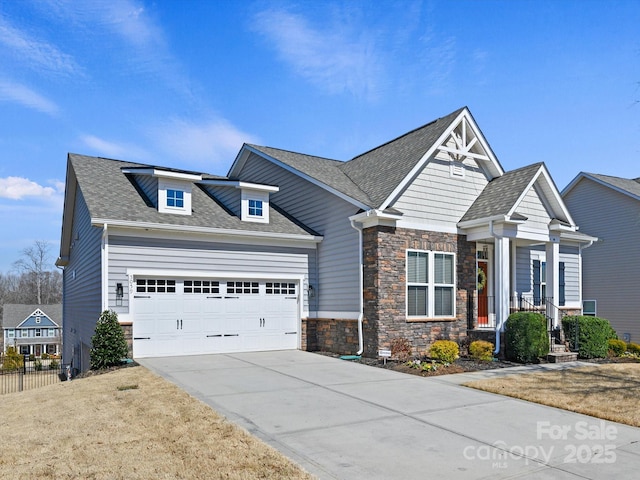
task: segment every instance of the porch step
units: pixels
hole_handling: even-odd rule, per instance
[[[547,354],[547,360],[551,363],[561,363],[577,361],[578,356],[578,352],[566,352],[554,352]]]
[[[551,347],[551,352],[554,353],[564,353],[567,351],[567,347],[563,344],[552,344]]]

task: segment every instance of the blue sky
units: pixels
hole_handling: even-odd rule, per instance
[[[17,0],[0,2],[0,272],[7,272],[23,248],[38,240],[49,240],[53,259],[58,253],[67,152],[75,152],[225,175],[243,141],[345,160],[465,105],[469,108],[506,170],[544,160],[561,190],[580,170],[632,178],[640,176],[640,25],[639,1],[480,1],[271,1]]]

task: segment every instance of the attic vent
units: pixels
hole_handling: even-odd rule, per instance
[[[464,178],[465,174],[465,169],[464,165],[460,162],[457,162],[453,161],[450,165],[450,176],[453,177]]]

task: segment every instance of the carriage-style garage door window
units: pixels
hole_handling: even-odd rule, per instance
[[[422,251],[408,250],[407,255],[407,317],[455,317],[455,255],[450,253],[444,253],[429,251]]]

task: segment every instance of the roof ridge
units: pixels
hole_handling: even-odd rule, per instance
[[[386,142],[370,149],[354,157],[347,162],[346,163],[361,157],[397,141],[429,126],[433,125],[442,120],[448,117],[453,116],[458,114],[462,111],[468,107],[464,106],[448,114],[431,121],[423,125],[413,129]]]
[[[326,160],[339,163],[341,164],[345,163],[344,161],[330,158],[326,157],[322,157],[317,155],[309,154],[304,153],[291,150],[274,147],[263,145],[263,146],[255,144],[246,144],[247,146],[258,149],[264,148],[266,149],[270,149],[302,156],[317,158],[317,159]]]

